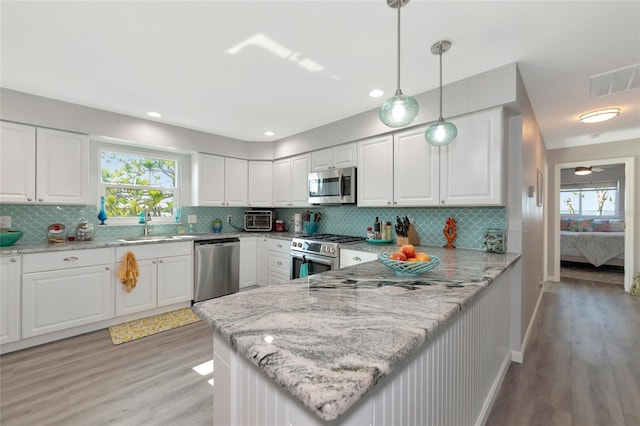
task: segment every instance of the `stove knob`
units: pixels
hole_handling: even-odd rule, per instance
[[[335,252],[335,248],[333,247],[331,247],[330,252],[333,253]]]
[[[302,243],[300,241],[299,243],[298,241],[297,246],[301,248],[302,247]]]
[[[326,247],[325,246],[321,246],[321,247],[320,251],[323,252],[327,251],[326,250]]]

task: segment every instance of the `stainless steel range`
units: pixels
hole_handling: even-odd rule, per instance
[[[306,263],[309,275],[328,271],[339,268],[340,262],[340,246],[346,244],[364,241],[365,237],[358,237],[330,234],[316,234],[303,237],[297,237],[292,240],[290,255],[290,279],[299,278],[301,266]]]

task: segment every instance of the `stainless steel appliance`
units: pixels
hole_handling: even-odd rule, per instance
[[[239,292],[239,261],[240,243],[238,237],[226,238],[199,240],[194,241],[194,286],[194,302],[200,301]]]
[[[244,231],[264,232],[272,231],[273,221],[273,212],[269,210],[253,210],[249,211],[244,211]]]
[[[309,195],[308,200],[310,204],[351,204],[356,203],[356,167],[350,167],[348,168],[342,168],[310,173],[308,177],[309,189]]]
[[[295,279],[300,277],[300,271],[302,264],[306,262],[309,275],[324,272],[331,270],[338,269],[340,265],[340,249],[341,245],[357,242],[365,240],[365,237],[357,237],[329,234],[317,234],[309,236],[293,238],[290,250],[290,278]]]

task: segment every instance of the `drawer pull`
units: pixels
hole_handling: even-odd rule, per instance
[[[11,258],[10,261],[14,263],[17,262],[17,258]]]
[[[156,264],[157,263],[155,259],[154,261],[153,259],[152,264]]]
[[[62,260],[66,261],[75,261],[79,260],[79,258],[74,256],[69,256],[71,257],[67,257]]]
[[[279,247],[277,248],[282,248],[282,245],[280,244],[276,245]]]
[[[157,262],[162,263],[163,263],[163,260],[160,260]]]
[[[105,270],[110,270],[110,267],[109,266],[105,266]]]
[[[282,266],[282,263],[283,262],[279,261],[276,263],[280,266]]]
[[[359,262],[363,260],[361,258],[356,256],[357,257],[353,257],[353,260]]]

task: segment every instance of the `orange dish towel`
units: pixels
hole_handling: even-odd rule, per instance
[[[117,273],[117,276],[125,287],[127,292],[130,293],[136,286],[138,281],[138,277],[140,273],[137,261],[134,252],[128,251],[123,256],[121,265]]]

